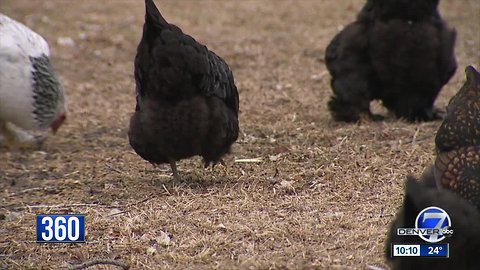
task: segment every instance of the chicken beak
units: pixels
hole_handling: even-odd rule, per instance
[[[59,128],[63,123],[66,120],[66,116],[67,115],[63,114],[58,117],[58,118],[54,120],[50,126],[51,129],[53,134],[57,134],[56,133]]]

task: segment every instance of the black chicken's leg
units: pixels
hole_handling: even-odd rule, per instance
[[[179,182],[181,180],[177,170],[176,164],[175,160],[170,159],[169,161],[173,174],[173,178],[174,176],[175,181]]]

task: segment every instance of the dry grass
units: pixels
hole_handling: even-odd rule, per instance
[[[133,57],[140,37],[144,13],[142,1],[124,0],[109,1],[17,0],[1,3],[1,11],[28,24],[48,39],[51,44],[55,64],[68,92],[70,116],[67,124],[38,151],[11,151],[0,149],[0,265],[9,269],[51,269],[99,258],[120,259],[138,269],[363,269],[367,263],[383,263],[383,246],[387,227],[402,199],[402,187],[406,174],[418,175],[433,160],[433,136],[440,123],[409,124],[390,118],[385,122],[348,125],[332,122],[326,110],[326,102],[330,94],[329,79],[322,61],[326,45],[339,28],[353,19],[364,0],[326,1],[252,1],[156,1],[166,17],[225,58],[234,71],[241,98],[241,136],[225,166],[205,171],[197,158],[180,162],[182,182],[174,182],[167,168],[154,168],[133,153],[127,142],[128,119],[134,107]],[[473,0],[443,0],[441,7],[444,16],[458,31],[457,55],[460,69],[441,94],[437,104],[443,106],[462,84],[466,64],[480,64],[479,46],[480,2]],[[39,213],[79,213],[87,215],[87,244],[64,245],[35,244],[35,216]],[[76,46],[59,46],[57,37],[72,37]],[[240,163],[233,160],[261,157],[261,163]],[[160,237],[163,231],[172,239],[168,246]],[[31,208],[35,205],[56,205],[56,207]]]

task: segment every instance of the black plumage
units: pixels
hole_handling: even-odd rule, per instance
[[[435,177],[440,188],[451,190],[467,200],[474,205],[480,210],[480,74],[473,67],[469,66],[466,70],[467,81],[455,96],[451,99],[447,108],[447,113],[445,118],[437,133],[435,140],[437,151],[437,156],[434,169]]]
[[[456,35],[455,30],[448,27],[437,12],[438,0],[368,0],[354,22],[348,25],[332,39],[326,50],[326,65],[332,77],[331,84],[333,95],[327,105],[334,119],[338,121],[354,122],[363,118],[380,119],[381,117],[372,114],[369,107],[371,100],[381,100],[384,106],[398,117],[411,121],[427,121],[441,118],[443,112],[432,106],[442,87],[447,83],[454,73],[457,66],[454,54],[454,47]]]
[[[480,222],[480,212],[474,207],[462,198],[451,192],[438,190],[435,184],[435,180],[432,173],[426,173],[421,182],[410,177],[407,179],[405,197],[401,208],[391,225],[388,236],[385,248],[386,257],[393,270],[400,269],[461,269],[470,270],[479,269],[480,263]],[[403,257],[391,258],[391,244],[400,244],[404,243],[413,244],[417,244],[426,243],[418,236],[397,236],[397,228],[415,228],[415,221],[418,214],[426,207],[435,206],[444,209],[449,215],[451,219],[453,234],[449,237],[445,238],[441,243],[449,243],[450,250],[448,259],[439,259],[412,257]]]
[[[198,155],[202,156],[206,166],[219,162],[222,156],[230,151],[231,145],[237,140],[239,129],[238,117],[239,107],[239,98],[232,73],[225,61],[190,36],[183,33],[181,29],[165,20],[160,13],[152,0],[145,0],[146,12],[142,38],[138,46],[135,60],[136,102],[135,112],[130,121],[129,142],[138,155],[153,164],[170,163],[175,177],[177,179],[176,161]]]

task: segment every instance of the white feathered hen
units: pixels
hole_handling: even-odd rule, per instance
[[[2,135],[9,143],[20,144],[40,143],[44,139],[37,139],[16,127],[26,130],[44,130],[50,127],[54,134],[66,118],[66,105],[63,87],[54,71],[49,58],[50,54],[48,45],[44,38],[24,25],[0,13],[0,139]]]

